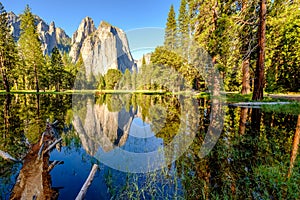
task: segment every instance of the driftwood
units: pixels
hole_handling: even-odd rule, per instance
[[[89,175],[81,189],[77,196],[75,200],[80,200],[84,199],[85,196],[88,189],[88,188],[92,182],[96,172],[98,168],[98,165],[96,164],[94,164],[91,170]]]
[[[12,161],[17,162],[22,162],[20,160],[16,159],[9,154],[1,150],[0,151],[0,155],[3,159]]]
[[[44,152],[45,153],[46,153],[55,147],[57,143],[61,142],[62,138],[60,138],[58,139],[47,148]]]
[[[43,132],[39,145],[41,146],[42,145],[44,141],[44,137],[46,133],[47,132]]]
[[[47,149],[50,147],[49,144],[56,139],[52,133],[54,128],[51,123],[47,122],[45,132],[41,136],[41,140],[37,143],[31,146],[28,154],[24,157],[23,165],[11,194],[10,199],[56,199],[58,196],[58,192],[51,187],[51,177],[49,172],[51,169],[49,171],[49,160],[50,156],[49,151],[43,151],[43,149]],[[53,167],[59,163],[54,163]]]
[[[49,166],[47,170],[49,172],[56,166],[64,163],[64,161],[58,161],[56,160],[52,162]]]
[[[38,155],[38,159],[42,158],[41,157],[42,152],[44,147],[44,143],[43,143],[39,150]]]

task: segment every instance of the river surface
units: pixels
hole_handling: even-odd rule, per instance
[[[9,96],[0,95],[0,149],[19,159],[25,156],[29,148],[28,143],[33,144],[38,142],[46,126],[46,121],[59,120],[58,131],[63,142],[51,151],[49,161],[63,161],[63,164],[57,165],[50,173],[52,188],[58,192],[58,199],[75,199],[90,172],[93,164],[97,164],[99,168],[86,194],[86,199],[276,199],[300,199],[300,167],[299,148],[300,116],[283,113],[267,112],[258,108],[234,107],[204,99],[196,99],[188,96],[140,95],[125,94],[121,95],[47,95],[17,94]],[[14,163],[0,158],[0,199],[9,199],[23,163]]]

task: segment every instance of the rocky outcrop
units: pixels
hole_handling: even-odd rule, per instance
[[[132,70],[136,66],[130,52],[128,43],[126,35],[123,30],[120,29],[111,25],[106,22],[102,21],[99,26],[98,29],[92,32],[93,28],[91,27],[92,23],[89,18],[85,18],[80,25],[78,29],[75,33],[73,37],[72,47],[70,55],[75,62],[78,58],[81,53],[83,59],[86,71],[86,76],[90,77],[91,74],[95,76],[106,73],[108,69],[118,69],[124,73],[126,69]],[[89,32],[88,37],[86,37],[88,32]],[[86,26],[86,29],[82,28]]]
[[[72,39],[71,45],[70,56],[72,57],[72,61],[75,62],[78,60],[80,54],[81,48],[85,39],[95,31],[96,31],[96,26],[95,28],[94,21],[89,17],[87,17],[83,19],[78,28],[76,32],[73,34]]]
[[[86,103],[86,111],[85,115],[80,117],[75,114],[73,120],[73,124],[80,138],[83,148],[92,156],[101,148],[103,151],[108,152],[119,146],[119,147],[124,145],[126,141],[129,134],[129,131],[134,115],[132,111],[127,112],[124,108],[118,112],[110,112],[107,105],[97,105],[92,102],[95,102],[89,99]]]
[[[35,15],[35,21],[37,28],[37,32],[39,33],[41,44],[42,42],[42,50],[44,54],[50,54],[53,48],[56,46],[61,50],[64,51],[69,51],[71,39],[67,35],[61,28],[56,28],[54,22],[51,22],[50,25],[49,25],[39,17]],[[11,12],[8,13],[8,18],[9,24],[11,27],[11,32],[16,42],[19,39],[21,30],[20,29],[20,17]]]

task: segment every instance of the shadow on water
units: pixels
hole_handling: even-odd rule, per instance
[[[300,199],[300,160],[298,155],[300,117],[295,115],[271,112],[265,112],[260,109],[222,106],[225,113],[222,133],[217,143],[209,154],[203,158],[198,157],[200,150],[211,121],[212,106],[210,101],[205,99],[192,100],[181,96],[145,95],[123,95],[105,95],[88,98],[81,96],[77,96],[78,103],[72,107],[72,97],[67,95],[26,95],[0,96],[1,106],[0,149],[19,159],[23,158],[28,151],[27,141],[32,144],[36,143],[44,129],[46,120],[53,121],[57,119],[61,122],[58,129],[63,139],[61,147],[51,152],[49,160],[63,160],[64,164],[56,167],[50,172],[52,187],[59,192],[58,199],[75,199],[94,162],[99,165],[99,169],[86,195],[86,199],[171,199],[175,198],[194,199],[215,199],[220,198],[249,199]],[[105,155],[111,156],[119,151],[123,151],[139,153],[146,153],[158,151],[159,156],[155,167],[160,167],[146,173],[130,173],[120,169],[132,167],[138,169],[144,166],[140,163],[130,165],[120,158],[107,163]],[[0,158],[0,191],[2,199],[8,200],[22,164],[9,162]],[[117,168],[115,163],[123,165]],[[178,137],[182,132],[187,134]],[[175,144],[176,140],[182,141]]]

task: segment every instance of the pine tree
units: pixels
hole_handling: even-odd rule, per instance
[[[215,67],[219,72],[224,81],[224,86],[227,91],[237,90],[240,83],[238,78],[240,73],[238,62],[239,52],[238,35],[237,26],[233,18],[236,11],[234,7],[234,0],[227,1],[209,0],[202,1],[198,0],[191,7],[191,16],[193,16],[191,20],[191,26],[195,26],[194,37],[197,42],[198,48],[202,48],[207,51],[210,56]]]
[[[299,1],[280,1],[273,1],[275,2],[269,6],[273,8],[269,13],[268,22],[267,37],[266,62],[266,90],[270,92],[276,91],[281,92],[291,91],[294,92],[300,92],[300,71],[299,67],[300,59],[300,36],[299,38],[300,31],[299,27],[300,19]]]
[[[62,84],[62,82],[64,78],[64,73],[62,57],[57,47],[54,47],[52,51],[51,58],[51,75],[50,73],[51,79],[51,83],[52,81],[55,85],[55,90],[58,91],[59,91]]]
[[[81,54],[80,54],[78,59],[76,63],[76,72],[74,86],[76,90],[82,90],[87,89],[88,84],[87,82],[86,71],[83,59]]]
[[[179,11],[178,22],[178,45],[181,50],[182,54],[186,57],[187,53],[190,37],[189,39],[189,16],[187,8],[187,4],[186,0],[182,0],[181,3]]]
[[[35,86],[37,92],[39,92],[39,71],[43,66],[44,62],[43,55],[41,48],[41,43],[40,43],[38,34],[36,30],[36,26],[34,22],[34,17],[28,5],[27,5],[24,12],[21,16],[21,23],[20,27],[21,29],[20,38],[18,42],[19,44],[19,48],[21,56],[25,64],[25,72],[30,76],[26,78],[30,81],[33,77],[34,78]]]
[[[260,5],[260,11],[259,18],[260,20],[258,32],[258,56],[257,60],[255,73],[254,88],[252,99],[253,100],[262,100],[263,98],[264,83],[265,79],[264,78],[265,58],[265,54],[266,36],[266,10],[267,12],[266,5],[266,0],[261,0]]]
[[[146,63],[145,56],[143,54],[142,61],[142,65],[146,65]]]
[[[16,65],[17,57],[17,53],[15,44],[13,40],[13,38],[9,31],[7,14],[1,2],[0,3],[0,71],[2,78],[3,85],[5,89],[6,92],[10,92],[10,87],[9,76],[13,69]]]
[[[171,50],[174,50],[176,47],[176,42],[177,30],[176,15],[174,9],[174,7],[175,6],[171,5],[167,20],[165,31],[165,41],[164,43],[165,47]]]

